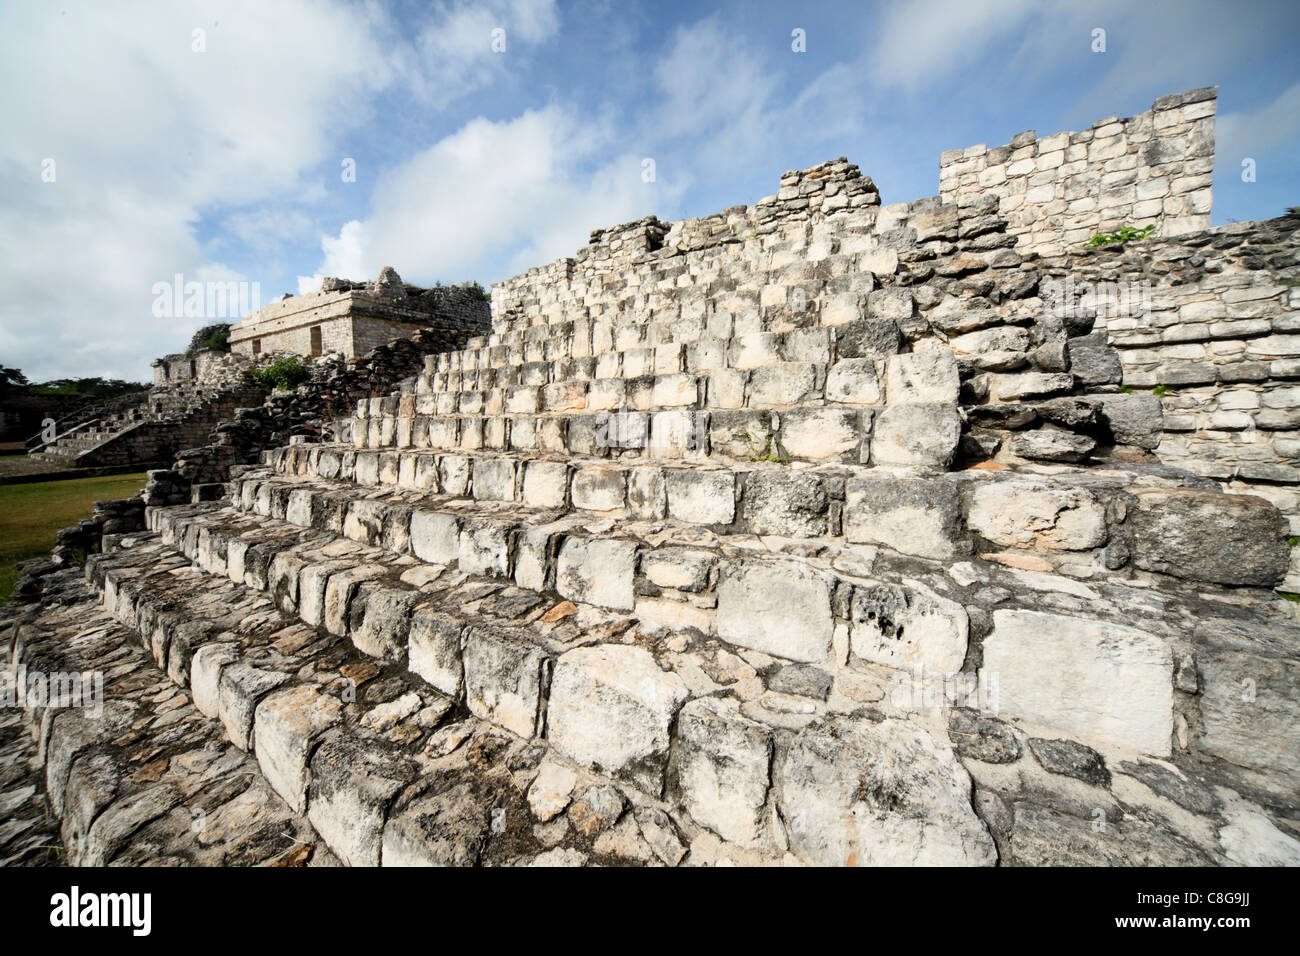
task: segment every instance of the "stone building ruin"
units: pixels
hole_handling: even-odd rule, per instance
[[[672,224],[650,218],[593,233],[583,250],[492,287],[492,329],[455,348],[410,353],[407,377],[354,407],[324,439],[237,444],[238,420],[153,481],[142,499],[112,505],[84,569],[48,560],[19,583],[33,599],[6,628],[11,666],[109,669],[112,706],[101,721],[33,706],[27,715],[42,785],[70,862],[435,864],[1266,865],[1300,862],[1300,614],[1283,593],[1296,590],[1299,216],[1208,228],[1214,90],[1161,97],[1150,113],[1078,132],[944,154],[939,196],[884,206],[872,181],[844,158],[783,175],[773,197]],[[238,797],[206,800],[212,832],[194,836],[190,805],[237,777],[251,781]],[[1087,249],[1082,240],[1123,225],[1152,224],[1153,239]],[[1136,282],[1143,308],[1102,309],[1095,286]],[[221,826],[231,802],[266,826]]]
[[[461,286],[422,288],[404,283],[393,267],[384,267],[375,282],[359,282],[325,277],[318,292],[286,297],[251,312],[230,330],[230,351],[250,357],[281,351],[312,357],[335,351],[347,358],[355,358],[394,338],[407,336],[424,327],[454,328],[473,333],[487,330],[491,319],[488,304],[477,286]]]

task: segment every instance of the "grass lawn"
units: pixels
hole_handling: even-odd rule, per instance
[[[56,531],[91,515],[93,501],[129,497],[141,489],[147,479],[144,473],[0,486],[0,601],[7,600],[17,577],[16,565],[20,561],[47,554],[53,546]]]

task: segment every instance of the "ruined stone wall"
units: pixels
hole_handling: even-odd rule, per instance
[[[1155,452],[1160,460],[1218,480],[1229,490],[1259,495],[1273,502],[1290,519],[1292,534],[1300,534],[1300,276],[1300,217],[1290,215],[1262,222],[1234,224],[1168,239],[1092,250],[1076,250],[1045,260],[1042,266],[1058,287],[1053,307],[1073,306],[1097,311],[1095,337],[1103,337],[1118,351],[1125,388],[1159,392],[1164,411],[1163,433]],[[1300,591],[1300,556],[1297,552],[1284,590]]]
[[[377,282],[359,283],[336,279],[324,279],[321,291],[286,297],[251,313],[230,330],[231,351],[248,356],[286,350],[307,356],[338,351],[348,358],[357,357],[398,336],[409,336],[420,328],[435,328],[468,333],[487,331],[490,308],[477,288],[456,286],[425,289],[403,284],[394,270],[386,269]],[[319,335],[319,348],[314,341],[313,335]]]
[[[1018,251],[1049,253],[1084,242],[1097,233],[1114,231],[1123,226],[1154,227],[1156,236],[1172,236],[1210,227],[1217,86],[1158,98],[1151,110],[1123,120],[1114,116],[1095,122],[1089,130],[1059,133],[1039,139],[1033,130],[1018,134],[1008,145],[989,149],[984,144],[943,152],[940,161],[940,197],[963,206],[992,195],[1000,198],[1000,211],[1008,220],[1008,231],[1019,239]]]

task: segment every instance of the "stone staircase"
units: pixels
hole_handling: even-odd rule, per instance
[[[68,633],[65,609],[99,603],[116,624],[67,638],[92,649],[124,632],[236,752],[256,760],[257,785],[276,794],[272,818],[294,822],[299,857],[354,864],[1253,865],[1300,861],[1300,615],[1272,592],[1290,563],[1285,520],[1271,503],[1159,463],[1160,400],[1121,390],[1117,362],[1086,316],[1054,317],[1037,297],[1038,265],[1013,251],[995,203],[879,205],[870,180],[841,161],[783,177],[781,194],[750,209],[662,230],[647,221],[598,233],[586,251],[494,288],[494,333],[428,359],[423,373],[392,394],[363,400],[345,426],[351,443],[290,444],[235,472],[221,500],[145,509],[146,532],[104,535],[105,552],[87,558],[85,585],[57,575],[54,597],[10,630],[14,661],[29,661],[39,633]],[[56,808],[81,778],[60,769],[97,753],[77,714],[30,713],[47,758],[47,789]],[[146,829],[90,852],[95,862],[147,853],[139,835],[186,803],[180,787],[128,817]],[[145,799],[134,782],[96,804],[113,821]],[[153,723],[151,759],[187,765],[162,724]],[[62,813],[70,856],[84,828]]]
[[[189,445],[202,444],[215,425],[232,416],[236,408],[259,404],[266,394],[261,388],[245,382],[204,384],[184,381],[175,385],[154,386],[141,401],[82,422],[57,435],[54,441],[39,446],[29,453],[30,457],[74,467],[99,467],[135,464],[145,467],[169,465],[178,451]]]

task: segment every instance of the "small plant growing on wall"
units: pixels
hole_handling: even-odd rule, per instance
[[[1115,244],[1120,244],[1150,238],[1155,234],[1155,225],[1149,225],[1140,230],[1130,226],[1124,226],[1112,233],[1099,233],[1093,236],[1084,243],[1085,247],[1093,248]]]
[[[308,371],[301,359],[296,356],[285,356],[249,370],[247,374],[257,384],[266,390],[279,389],[290,389],[295,387],[306,379]]]

